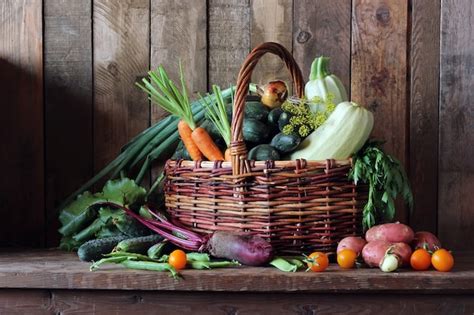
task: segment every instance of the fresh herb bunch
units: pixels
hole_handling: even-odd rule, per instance
[[[369,140],[364,146],[353,158],[354,165],[348,177],[356,183],[361,182],[369,185],[368,201],[363,210],[363,228],[367,229],[382,221],[389,221],[393,219],[395,214],[395,199],[400,193],[411,209],[413,204],[413,198],[408,179],[406,173],[399,161],[384,152],[381,148],[383,142],[374,140]]]
[[[283,129],[284,134],[298,133],[302,137],[306,137],[313,131],[323,124],[334,110],[336,105],[333,101],[334,97],[330,95],[325,99],[315,97],[309,101],[305,99],[289,98],[282,104],[282,109],[286,112],[292,115],[288,124]]]

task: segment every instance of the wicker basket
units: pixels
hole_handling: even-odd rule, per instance
[[[208,233],[219,230],[224,231],[244,231],[254,233],[269,240],[278,253],[298,253],[316,250],[332,253],[340,239],[346,236],[359,234],[361,229],[361,210],[367,196],[365,187],[357,186],[346,178],[351,166],[351,160],[301,161],[252,161],[246,159],[247,152],[242,135],[242,128],[244,107],[252,72],[258,61],[265,53],[272,53],[278,56],[284,61],[292,76],[295,91],[300,98],[303,93],[303,81],[300,69],[291,55],[285,48],[276,43],[264,43],[253,50],[244,62],[238,76],[232,125],[231,162],[223,162],[168,160],[164,171],[166,175],[165,188],[166,207],[173,220],[197,232]]]

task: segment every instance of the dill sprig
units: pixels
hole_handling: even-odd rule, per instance
[[[337,105],[333,102],[334,96],[330,95],[325,99],[317,97],[310,100],[295,98],[288,98],[282,105],[282,109],[286,112],[292,115],[287,125],[283,127],[283,133],[286,134],[297,133],[302,137],[306,137],[313,131],[323,124],[334,110]]]

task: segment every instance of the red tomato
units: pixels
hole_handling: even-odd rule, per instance
[[[412,253],[412,254],[410,258],[410,263],[413,269],[421,271],[422,270],[428,270],[431,265],[431,256],[429,252],[426,250],[421,248],[416,250]]]

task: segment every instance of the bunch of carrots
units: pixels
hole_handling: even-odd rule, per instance
[[[177,86],[169,77],[163,66],[160,65],[157,70],[149,72],[149,79],[142,79],[143,84],[137,83],[138,86],[148,94],[151,101],[171,114],[178,116],[180,120],[178,124],[178,132],[188,152],[193,160],[202,160],[204,157],[211,161],[225,160],[223,154],[205,128],[197,126],[193,116],[182,67],[180,62],[179,66],[180,82],[180,90]],[[228,147],[230,143],[230,125],[226,114],[224,101],[219,87],[213,86],[214,92],[217,93],[215,105],[201,96],[201,101],[206,109],[206,116],[215,124],[225,141]],[[227,148],[226,153],[226,160],[231,160]]]

